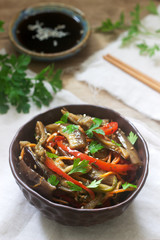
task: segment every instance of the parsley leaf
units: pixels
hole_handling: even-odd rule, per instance
[[[132,18],[131,23],[132,21],[132,25],[135,25],[133,26],[141,24],[140,23],[140,6],[141,5],[137,4],[133,11],[130,12],[130,14]]]
[[[91,154],[93,154],[104,148],[104,146],[103,146],[99,143],[95,141],[92,141],[89,146],[89,150]]]
[[[56,186],[58,185],[59,181],[55,175],[51,175],[47,180],[51,185]]]
[[[134,9],[130,13],[130,23],[126,25],[124,21],[125,19],[124,13],[121,14],[120,19],[118,22],[114,23],[109,19],[102,23],[98,30],[104,33],[106,32],[113,32],[117,29],[121,28],[123,29],[127,29],[127,31],[124,37],[122,37],[121,47],[123,47],[133,42],[137,42],[139,40],[138,37],[140,35],[142,39],[143,34],[145,36],[153,36],[159,38],[160,29],[155,30],[157,31],[152,31],[148,28],[143,25],[140,14],[144,8],[140,8],[140,4],[137,4]],[[140,54],[145,54],[150,56],[151,57],[157,52],[155,51],[160,51],[160,47],[156,44],[155,44],[151,47],[150,47],[145,44],[138,44],[136,45],[139,49]],[[152,0],[145,9],[147,9],[149,13],[159,16],[160,16],[160,15],[154,2]]]
[[[55,92],[61,89],[62,83],[60,79],[60,70],[57,70],[54,74],[53,70],[53,66],[49,66],[41,71],[41,72],[32,78],[27,77],[27,73],[26,72],[29,64],[31,60],[30,56],[24,55],[19,55],[17,58],[14,54],[10,56],[7,54],[3,55],[0,55],[0,87],[1,85],[0,92],[0,113],[2,114],[6,113],[9,109],[10,105],[15,106],[18,113],[22,112],[24,113],[28,113],[30,109],[30,103],[31,99],[39,108],[43,105],[48,106],[50,102],[51,102],[53,98],[53,94],[48,90],[44,83],[44,79],[48,81],[54,91]],[[52,70],[52,76],[51,72]]]
[[[138,26],[134,25],[132,27],[131,25],[128,31],[126,36],[122,38],[122,46],[124,46],[131,42],[132,41],[137,37],[140,32]]]
[[[143,43],[137,44],[137,46],[140,50],[140,54],[145,54],[150,56],[150,57],[154,55],[156,51],[160,51],[160,47],[156,44],[155,44],[151,47],[149,47],[145,42]]]
[[[70,190],[75,191],[81,191],[83,189],[81,187],[69,181],[66,181],[70,188]]]
[[[158,15],[157,7],[156,6],[154,2],[152,1],[150,1],[149,5],[145,8],[147,9],[149,13],[156,15]]]
[[[69,134],[73,133],[74,131],[79,129],[79,126],[77,125],[72,124],[65,126],[65,128],[63,130],[63,132],[67,132]]]
[[[4,32],[4,30],[3,26],[4,22],[0,20],[0,32]]]
[[[73,167],[72,170],[67,174],[73,174],[71,173],[79,172],[85,174],[87,172],[87,168],[89,161],[85,160],[80,161],[80,158],[76,158],[78,159],[74,159]]]
[[[68,120],[69,112],[65,112],[67,113],[63,114],[60,120],[55,123],[59,124],[57,123],[63,124],[68,122]]]
[[[48,157],[53,159],[54,157],[54,159],[59,157],[59,156],[53,153],[47,151],[46,153]]]
[[[111,142],[120,147],[122,145],[116,142],[112,139]]]
[[[138,136],[131,131],[129,134],[129,136],[127,137],[131,143],[133,145],[134,145],[138,138]]]
[[[103,179],[101,179],[97,181],[96,180],[92,181],[87,187],[88,188],[97,188]]]
[[[64,114],[63,115],[60,120],[64,123],[67,123],[68,121],[69,112],[67,112]]]
[[[102,25],[96,29],[99,31],[104,32],[111,32],[117,29],[124,29],[126,27],[124,23],[124,14],[123,11],[120,15],[119,20],[114,23],[108,18],[107,17],[106,21],[102,22]]]
[[[127,182],[126,181],[123,185],[122,183],[122,188],[125,190],[130,187],[137,188],[137,185],[132,184]]]
[[[91,138],[93,137],[93,131],[97,133],[99,133],[103,135],[105,135],[104,131],[100,129],[95,129],[98,128],[102,123],[102,119],[96,118],[93,119],[93,124],[91,126],[86,132],[87,136]]]

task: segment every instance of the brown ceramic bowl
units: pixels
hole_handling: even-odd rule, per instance
[[[38,120],[42,121],[45,125],[56,121],[60,119],[61,115],[61,111],[60,111],[63,106],[52,109],[35,117],[29,121],[23,126],[19,129],[12,142],[10,148],[9,160],[11,169],[17,183],[28,201],[41,211],[47,217],[65,225],[70,225],[87,226],[100,223],[122,214],[135,198],[141,190],[145,183],[148,172],[149,155],[147,146],[145,141],[137,129],[127,120],[119,114],[113,110],[97,106],[89,105],[67,105],[66,108],[70,111],[76,114],[85,114],[96,117],[101,118],[108,118],[118,122],[120,128],[128,135],[131,130],[138,135],[138,139],[135,146],[138,152],[140,158],[143,163],[143,167],[139,173],[138,182],[138,186],[136,190],[128,195],[126,199],[120,203],[116,205],[108,207],[90,210],[91,209],[77,209],[72,207],[66,206],[52,202],[45,198],[29,187],[26,183],[25,179],[19,173],[18,164],[18,158],[20,153],[19,142],[21,140],[27,140],[32,142],[34,139],[34,132],[36,121]]]

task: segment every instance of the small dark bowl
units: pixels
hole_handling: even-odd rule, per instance
[[[60,3],[54,3],[40,3],[36,5],[31,6],[19,12],[11,21],[9,28],[9,37],[12,43],[19,52],[25,54],[30,55],[34,60],[43,61],[53,61],[62,60],[73,56],[81,51],[85,47],[90,36],[91,30],[90,26],[86,18],[84,13],[80,10],[72,6]],[[49,19],[57,13],[62,15],[55,18],[60,21],[60,25],[65,23],[62,17],[66,16],[71,19],[73,19],[72,25],[71,27],[73,28],[73,24],[75,21],[81,28],[81,34],[73,46],[70,46],[64,50],[57,51],[53,52],[44,52],[45,45],[47,48],[48,42],[44,41],[39,41],[39,43],[45,42],[45,44],[40,52],[36,51],[37,50],[32,50],[24,45],[18,36],[22,33],[17,34],[19,31],[19,26],[28,18],[37,16],[40,14],[46,14],[45,19]],[[29,38],[28,33],[25,32],[25,37],[22,38],[27,39],[29,43]],[[49,24],[49,28],[53,28],[54,24],[50,20]],[[77,26],[75,24],[74,31],[77,31]],[[57,42],[57,38],[53,38]],[[72,38],[75,36],[75,32]],[[72,40],[68,39],[68,42]],[[30,46],[34,46],[34,43]]]
[[[118,216],[123,213],[135,198],[141,190],[144,185],[148,173],[149,155],[147,146],[145,141],[139,132],[132,123],[127,120],[118,113],[110,109],[92,105],[69,105],[65,106],[69,111],[78,114],[86,114],[94,117],[111,119],[118,122],[120,128],[128,135],[131,130],[138,135],[138,139],[135,146],[138,152],[140,158],[143,164],[138,180],[138,186],[136,190],[128,195],[126,199],[120,203],[116,205],[108,207],[90,210],[91,209],[77,209],[72,207],[66,206],[52,202],[42,196],[28,186],[19,173],[18,164],[18,158],[20,153],[19,142],[21,140],[27,140],[32,142],[34,139],[34,134],[36,121],[42,121],[45,125],[56,121],[60,119],[61,115],[61,111],[60,111],[63,106],[52,109],[35,117],[29,121],[23,126],[19,130],[15,136],[11,144],[9,157],[10,165],[13,174],[15,178],[17,183],[24,194],[28,201],[41,211],[47,217],[65,225],[89,226],[90,225],[101,223],[114,217]]]

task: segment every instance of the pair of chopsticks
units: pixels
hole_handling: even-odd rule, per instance
[[[143,83],[147,85],[153,89],[160,93],[160,82],[158,82],[150,77],[144,74],[130,66],[125,63],[114,57],[109,54],[108,54],[104,56],[104,59],[111,63],[112,64],[116,66],[125,72],[137,79]]]

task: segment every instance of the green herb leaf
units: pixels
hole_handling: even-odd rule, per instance
[[[140,54],[143,54],[151,56],[150,57],[154,55],[155,55],[156,50],[157,51],[160,51],[160,47],[156,44],[153,45],[155,46],[149,47],[145,42],[143,43],[137,44],[137,46],[140,50]]]
[[[59,122],[58,120],[56,123],[59,124],[57,123],[63,124],[68,122],[68,120],[69,112],[65,112],[67,113],[63,114]]]
[[[134,145],[138,138],[138,136],[131,131],[129,134],[128,138],[132,145]]]
[[[133,25],[139,25],[140,23],[140,6],[141,5],[137,4],[133,11],[130,12],[131,18],[132,16],[132,21],[131,21]]]
[[[59,181],[55,175],[51,175],[47,180],[51,185],[56,186],[58,185]]]
[[[50,103],[52,99],[52,95],[51,94],[47,89],[42,81],[37,81],[35,84],[34,89],[33,96],[32,94],[32,99],[38,107],[40,107],[44,104],[45,106],[49,106],[49,102]]]
[[[106,32],[111,32],[119,28],[127,29],[128,30],[124,37],[122,38],[121,47],[123,47],[133,42],[137,42],[138,41],[138,37],[140,34],[142,38],[143,34],[145,36],[153,36],[159,38],[160,28],[155,31],[151,31],[149,28],[145,27],[141,21],[140,15],[142,11],[145,8],[141,8],[139,3],[137,4],[134,9],[134,10],[130,12],[131,19],[129,24],[126,26],[124,22],[124,14],[122,14],[119,21],[114,24],[109,18],[105,21],[101,23],[103,24],[97,29],[100,31],[105,33]],[[154,55],[156,51],[160,51],[160,47],[156,44],[153,45],[155,46],[150,47],[145,44],[137,44],[137,46],[140,50],[140,54],[145,54],[150,56],[150,57]],[[149,13],[160,16],[157,9],[156,4],[152,1],[150,1],[150,2],[146,8],[149,12]]]
[[[97,188],[103,179],[101,179],[97,181],[96,180],[92,181],[87,187],[88,188]]]
[[[93,132],[96,132],[98,134],[105,135],[105,132],[101,129],[97,129],[99,128],[93,130]]]
[[[102,22],[101,26],[97,28],[98,31],[105,32],[111,32],[118,29],[125,29],[126,27],[126,25],[124,23],[124,13],[121,13],[119,19],[119,20],[114,23],[108,18],[108,19],[105,20],[107,21]]]
[[[93,124],[91,126],[86,132],[87,136],[91,138],[93,137],[93,131],[97,132],[97,131],[96,127],[97,129],[102,123],[102,119],[96,118],[93,119]],[[104,134],[106,133],[103,134],[102,131],[104,130],[100,131],[101,133],[100,134],[106,135]]]
[[[79,172],[85,174],[87,172],[87,168],[89,161],[85,160],[80,161],[80,159],[78,158],[76,159],[74,159],[73,167],[72,170],[67,174],[73,174],[71,173]]]
[[[49,91],[45,85],[44,80],[48,80],[53,89],[55,83],[56,91],[60,90],[61,84],[60,75],[60,71],[58,70],[53,74],[53,66],[49,66],[43,70],[33,78],[27,77],[26,71],[31,60],[30,56],[25,55],[21,55],[17,58],[14,54],[10,56],[6,54],[4,55],[0,55],[0,87],[1,85],[0,92],[0,113],[5,114],[9,109],[10,105],[14,105],[18,113],[19,112],[28,113],[30,109],[30,103],[31,99],[39,108],[43,105],[48,106],[53,98],[53,94]],[[52,69],[52,76],[50,73]]]
[[[48,71],[48,75],[47,75],[46,79],[50,84],[54,92],[56,93],[60,90],[62,89],[62,82],[61,77],[62,71],[63,70],[59,69],[55,72],[54,71],[54,65],[52,64],[49,69]]]
[[[91,154],[93,154],[104,148],[104,146],[103,146],[99,143],[95,141],[92,141],[89,146],[89,150]]]
[[[132,184],[127,182],[126,181],[123,185],[122,183],[122,188],[125,190],[130,187],[135,188],[137,188],[137,185]]]
[[[156,15],[158,15],[158,11],[156,6],[154,2],[152,1],[150,1],[149,5],[145,8],[147,9],[149,13]]]
[[[67,132],[69,134],[73,133],[74,131],[79,129],[79,126],[77,125],[72,124],[65,126],[65,128],[63,130],[63,132]]]
[[[122,145],[116,142],[112,139],[111,142],[112,142],[116,145],[120,147]]]
[[[83,189],[81,187],[69,181],[66,181],[70,188],[70,190],[75,191],[81,191]]]
[[[4,30],[3,26],[4,22],[0,20],[0,32],[4,32]]]
[[[53,153],[46,151],[47,156],[50,158],[54,159],[59,157],[59,156]]]
[[[140,32],[138,27],[135,25],[131,26],[130,26],[126,36],[122,38],[122,46],[124,46],[128,44],[136,38]]]

